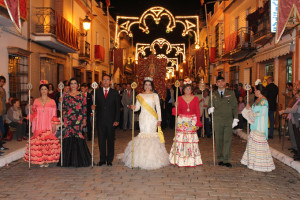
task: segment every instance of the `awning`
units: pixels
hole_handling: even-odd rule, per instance
[[[286,55],[290,53],[291,45],[291,43],[290,42],[278,46],[274,48],[269,49],[265,51],[257,53],[257,54],[258,55],[254,56],[255,62],[262,62],[267,60],[274,59],[274,58]]]

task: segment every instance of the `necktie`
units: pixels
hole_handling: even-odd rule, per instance
[[[223,92],[221,90],[221,98],[223,98]]]
[[[106,88],[105,91],[105,99],[107,96],[108,90]]]
[[[130,92],[128,90],[128,97],[130,97]]]

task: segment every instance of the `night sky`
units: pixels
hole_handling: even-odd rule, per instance
[[[160,6],[164,7],[170,11],[174,16],[198,15],[203,20],[205,20],[204,9],[201,5],[200,0],[111,0],[110,10],[110,14],[115,18],[115,16],[132,16],[139,17],[148,9],[154,6]],[[188,44],[188,37],[182,37],[181,35],[183,28],[182,26],[177,26],[173,32],[166,34],[166,25],[168,22],[167,18],[163,18],[160,24],[156,25],[154,21],[150,19],[147,20],[147,24],[150,29],[150,34],[147,35],[140,30],[137,25],[132,28],[133,35],[133,39],[134,43],[140,42],[141,43],[151,43],[154,39],[161,38],[165,38],[172,43],[184,43]],[[213,8],[213,4],[208,5],[208,10],[211,10]],[[106,6],[105,0],[101,0],[104,6]],[[191,38],[191,42],[193,42],[193,38]]]

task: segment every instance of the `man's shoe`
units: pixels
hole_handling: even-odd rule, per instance
[[[0,150],[9,150],[9,148],[3,147],[4,146],[0,147]]]
[[[112,166],[112,162],[107,162],[107,166]]]
[[[232,165],[229,163],[224,163],[224,167],[225,166],[229,168],[232,168]]]
[[[217,164],[220,166],[224,166],[224,165],[223,161],[221,161]]]
[[[100,162],[96,165],[99,166],[101,166],[106,164],[106,162]]]

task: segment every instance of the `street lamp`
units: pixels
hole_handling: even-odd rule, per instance
[[[87,15],[83,21],[83,28],[85,32],[86,33],[80,33],[82,37],[83,36],[87,36],[87,31],[89,31],[91,26],[91,21]]]

